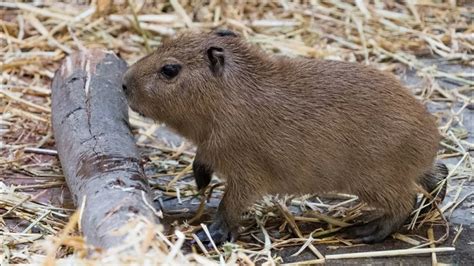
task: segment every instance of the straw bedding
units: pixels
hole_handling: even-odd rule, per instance
[[[131,123],[144,156],[149,159],[146,168],[158,202],[164,207],[164,225],[156,225],[139,218],[134,219],[121,233],[128,233],[128,242],[106,252],[87,245],[77,225],[81,217],[80,205],[77,211],[71,204],[56,154],[50,120],[50,81],[62,58],[74,51],[90,47],[103,47],[113,51],[132,63],[159,45],[162,39],[189,28],[207,30],[219,27],[229,28],[240,33],[247,39],[271,53],[360,62],[400,76],[438,119],[443,138],[439,158],[447,161],[450,171],[448,192],[451,196],[440,207],[421,217],[415,210],[412,221],[405,226],[416,230],[397,233],[393,237],[409,248],[436,247],[447,240],[445,216],[452,214],[472,193],[465,193],[473,171],[472,115],[474,86],[474,45],[473,6],[466,1],[419,0],[415,1],[349,1],[327,0],[301,1],[233,1],[231,5],[218,0],[204,1],[125,1],[97,0],[90,1],[36,1],[32,3],[0,2],[0,114],[1,155],[0,160],[0,254],[2,263],[53,263],[101,264],[105,263],[150,264],[165,262],[172,264],[247,264],[262,263],[271,264],[288,261],[282,251],[290,247],[298,247],[294,253],[310,252],[313,258],[306,263],[324,262],[336,247],[357,246],[334,233],[361,217],[367,208],[350,195],[307,195],[300,197],[267,197],[253,206],[245,216],[244,231],[238,242],[218,248],[190,247],[186,244],[199,227],[194,218],[200,200],[193,182],[189,175],[194,154],[192,146],[167,133],[163,135],[160,127],[132,112]],[[166,210],[168,200],[187,203],[182,209]],[[217,201],[222,192],[222,186],[216,184],[210,204]],[[427,250],[436,263],[436,252],[450,250]],[[407,253],[403,248],[396,255]]]

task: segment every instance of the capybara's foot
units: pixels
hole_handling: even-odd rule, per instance
[[[219,245],[227,241],[231,241],[232,242],[236,240],[237,236],[237,229],[231,229],[225,222],[220,219],[216,219],[208,228],[210,236],[216,245]],[[197,236],[200,240],[200,241],[209,246],[211,246],[211,242],[208,235],[205,231],[201,229],[197,234]]]
[[[359,243],[364,243],[369,244],[374,243],[381,242],[390,235],[398,230],[403,223],[404,223],[405,219],[402,219],[388,215],[384,215],[368,222],[364,222],[345,228],[343,232],[344,232],[347,237],[354,239],[354,242]]]

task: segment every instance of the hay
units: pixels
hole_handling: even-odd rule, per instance
[[[28,3],[0,2],[0,87],[0,133],[1,137],[0,176],[0,231],[2,263],[83,263],[100,264],[147,263],[212,264],[237,262],[243,264],[263,263],[272,264],[284,261],[277,253],[282,249],[295,246],[312,251],[317,259],[306,263],[324,262],[324,258],[316,245],[352,246],[351,240],[331,235],[359,217],[366,207],[357,203],[357,199],[343,195],[322,198],[313,196],[285,199],[266,198],[251,208],[245,220],[246,227],[238,243],[225,245],[220,249],[208,249],[200,244],[198,250],[185,251],[185,239],[190,239],[199,227],[184,223],[176,226],[177,232],[166,235],[162,227],[139,219],[132,222],[124,230],[129,233],[129,240],[125,246],[106,251],[87,246],[76,227],[77,220],[65,190],[64,180],[56,155],[50,122],[50,81],[62,58],[76,49],[101,46],[113,50],[132,63],[160,44],[162,38],[188,28],[211,29],[217,27],[226,27],[239,32],[250,41],[273,53],[297,56],[361,62],[398,75],[415,70],[422,82],[411,86],[417,97],[428,105],[438,108],[434,113],[438,118],[443,139],[439,158],[456,160],[450,167],[449,178],[460,185],[449,188],[454,195],[439,210],[448,217],[470,194],[465,194],[465,182],[473,177],[472,143],[467,140],[469,129],[464,116],[468,108],[473,108],[474,74],[466,70],[452,71],[435,65],[439,62],[474,67],[474,28],[472,22],[472,9],[455,1],[407,1],[406,5],[393,1],[349,1],[329,0],[307,1],[248,1],[244,4],[226,5],[218,1],[159,1],[155,4],[131,0],[124,1],[96,0],[90,4],[62,3],[51,1]],[[148,158],[147,167],[153,170],[150,177],[159,202],[162,198],[179,197],[179,201],[190,200],[198,193],[187,177],[194,154],[188,146],[177,148],[156,137],[157,126],[132,113],[130,122],[137,130],[138,143]],[[431,246],[424,251],[432,253],[432,260],[437,261],[435,252],[443,249],[433,249],[444,238],[429,231],[429,237],[395,234],[396,239],[416,248]],[[436,226],[444,223],[441,214],[435,210],[422,217],[415,215],[410,227],[428,223]],[[449,89],[440,79],[455,84]],[[435,55],[436,62],[422,58]],[[462,226],[454,238],[455,242],[462,232]],[[215,194],[222,193],[222,188],[216,187]],[[189,208],[177,212],[187,213]]]

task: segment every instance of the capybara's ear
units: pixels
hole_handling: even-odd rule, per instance
[[[224,49],[220,47],[217,47],[213,46],[207,49],[207,55],[209,59],[210,67],[211,71],[216,75],[218,75],[222,74],[224,68],[225,60]]]

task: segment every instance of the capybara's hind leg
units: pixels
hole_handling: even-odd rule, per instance
[[[406,215],[395,216],[390,214],[385,214],[380,217],[374,220],[357,225],[348,228],[348,235],[349,235],[355,238],[355,242],[360,242],[369,244],[383,241],[386,238],[399,229],[404,223],[407,217]]]
[[[413,199],[415,196],[415,191],[398,191],[397,194],[392,194],[394,191],[389,192],[385,191],[379,191],[371,193],[370,196],[360,195],[361,199],[366,202],[371,206],[376,207],[375,213],[366,217],[365,222],[359,223],[345,229],[346,234],[356,239],[356,242],[371,243],[381,242],[382,241],[400,228],[409,216],[413,206]],[[399,195],[392,198],[387,198],[386,195]]]
[[[440,162],[437,162],[434,167],[430,171],[426,173],[421,177],[420,182],[421,186],[426,190],[426,192],[430,193],[438,187],[441,183],[448,175],[449,171],[445,164]],[[445,182],[444,185],[441,187],[437,197],[440,201],[443,201],[446,194],[446,190],[447,186]]]
[[[432,169],[421,176],[419,182],[422,187],[426,192],[431,194],[431,196],[435,197],[435,203],[439,205],[444,199],[446,194],[447,188],[447,183],[445,179],[447,178],[449,171],[445,164],[440,162],[437,162]],[[432,204],[427,206],[426,206],[419,211],[418,215],[426,214],[436,206]],[[414,205],[414,209],[419,209],[423,201],[418,201],[415,197]],[[425,201],[424,204],[425,204],[430,201]]]

